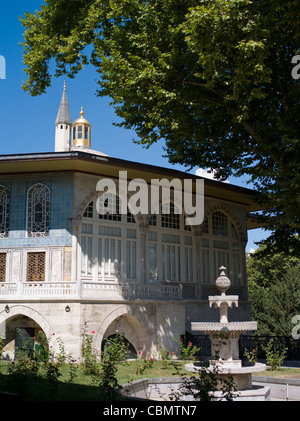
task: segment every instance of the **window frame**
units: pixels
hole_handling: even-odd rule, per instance
[[[8,278],[8,266],[9,268],[8,261],[8,254],[6,251],[2,251],[1,249],[0,254],[0,285],[6,283]],[[2,272],[3,267],[2,266],[1,257],[4,256],[5,256],[4,271]]]
[[[47,280],[47,254],[46,250],[28,250],[26,253],[26,270],[25,283],[28,284],[34,284],[45,283]],[[29,280],[28,275],[29,277],[29,270],[28,272],[29,266],[29,259],[30,255],[43,255],[44,260],[43,265],[43,279],[39,279]]]
[[[185,217],[184,213],[174,213],[175,207],[172,201],[160,205],[160,212],[152,214],[149,219],[148,235],[146,249],[146,273],[150,283],[192,284],[196,284],[196,251],[195,240],[192,228],[188,230],[185,221]],[[170,215],[164,215],[162,209],[169,206],[170,204]],[[150,259],[156,260],[156,272],[150,265]],[[154,250],[154,245],[156,248],[156,256],[152,255],[150,258],[150,250]],[[191,240],[191,244],[186,244],[186,238]],[[151,236],[156,237],[156,240],[150,239]],[[174,236],[179,237],[177,242]],[[185,260],[188,253],[188,261]],[[151,276],[154,272],[155,276]],[[169,278],[169,273],[172,276]]]
[[[2,185],[0,185],[0,200],[3,199],[3,220],[0,225],[0,239],[8,238],[9,237],[10,225],[10,191],[6,186]]]
[[[117,212],[116,217],[110,214],[102,215],[97,212],[96,199],[93,199],[86,207],[83,214],[82,222],[79,228],[78,249],[80,265],[79,272],[79,276],[81,280],[105,283],[110,282],[136,282],[140,275],[140,268],[138,263],[140,260],[140,250],[139,227],[134,215],[128,210],[127,214],[121,214]],[[90,260],[90,274],[82,268],[84,250],[82,245],[85,240],[91,242],[90,251],[91,256],[86,255],[87,262],[83,262],[87,265]],[[108,260],[114,255],[117,258],[118,266],[115,270],[110,270],[114,264]],[[91,225],[90,233],[84,233],[85,225]],[[121,199],[116,194],[116,210]],[[131,232],[135,230],[135,236]],[[99,262],[100,258],[103,263]]]
[[[31,238],[42,237],[48,237],[50,233],[50,223],[51,201],[51,193],[50,189],[46,184],[40,183],[36,183],[28,188],[27,197],[26,220],[26,227],[27,237]],[[34,189],[42,189],[44,190],[42,192],[43,196],[41,203],[34,199]],[[40,223],[35,220],[35,208],[39,203],[41,206],[41,212],[42,219]],[[39,224],[41,228],[44,228],[44,230],[37,230],[34,226],[35,223],[38,227]]]
[[[217,210],[211,212],[203,222],[203,229],[200,241],[200,268],[201,284],[208,286],[213,285],[219,275],[219,267],[224,265],[227,269],[227,276],[230,278],[232,286],[243,286],[245,282],[243,278],[242,251],[242,246],[236,226],[229,214],[222,210],[217,209]],[[226,216],[226,224],[227,236],[222,235],[223,228],[220,227],[219,231],[214,229],[216,226],[217,220],[221,221]],[[218,216],[216,221],[213,220],[214,215]],[[238,268],[239,273],[235,272]],[[217,214],[222,214],[222,218],[221,215],[215,215]]]

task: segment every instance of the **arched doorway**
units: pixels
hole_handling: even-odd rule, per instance
[[[28,307],[20,305],[7,307],[7,312],[0,313],[0,318],[4,340],[4,346],[2,354],[4,359],[9,360],[14,360],[17,356],[17,351],[27,348],[33,352],[37,344],[35,338],[38,336],[39,332],[43,332],[47,338],[52,331],[51,327],[47,321],[38,313]]]
[[[40,325],[32,319],[27,316],[23,315],[18,315],[10,318],[6,321],[5,334],[5,345],[3,351],[3,355],[4,359],[11,360],[18,358],[22,355],[26,353],[26,354],[33,355],[36,346],[35,339],[39,332],[43,331]]]
[[[97,333],[96,342],[97,349],[102,348],[103,340],[111,336],[118,334],[124,337],[129,342],[130,350],[130,358],[135,358],[136,354],[140,352],[146,355],[150,350],[150,339],[146,329],[137,315],[130,314],[130,309],[126,306],[121,306],[109,315],[102,324]]]

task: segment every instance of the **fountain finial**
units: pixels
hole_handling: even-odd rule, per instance
[[[225,292],[229,289],[231,284],[230,280],[226,275],[226,267],[222,266],[218,269],[221,271],[220,275],[217,279],[215,285],[216,283],[216,286],[219,290],[220,291],[222,296],[226,295]]]

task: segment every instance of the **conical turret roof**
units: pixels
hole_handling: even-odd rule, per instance
[[[61,101],[56,120],[56,125],[61,124],[67,124],[72,125],[68,102],[66,91],[66,83],[64,83],[64,88]]]

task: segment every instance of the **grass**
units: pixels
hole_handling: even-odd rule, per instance
[[[17,393],[24,395],[24,400],[35,401],[47,401],[51,400],[60,401],[99,401],[99,377],[85,374],[82,367],[76,364],[76,378],[71,383],[69,367],[67,364],[63,365],[60,370],[61,375],[58,382],[56,393],[51,396],[51,389],[48,382],[45,377],[45,371],[42,366],[39,371],[40,375],[36,378],[24,377],[14,377],[8,374],[8,369],[10,362],[0,361],[0,391],[4,392]],[[154,361],[152,366],[146,368],[140,375],[136,371],[136,363],[133,361],[126,361],[118,365],[117,379],[119,384],[124,384],[137,379],[159,377],[188,376],[191,374],[184,370],[184,363],[176,361],[170,362],[165,368],[161,361]],[[287,377],[300,375],[300,369],[288,368],[282,367],[274,371],[268,370],[255,374],[260,376],[281,377]]]
[[[19,394],[23,395],[25,400],[34,401],[47,401],[51,400],[60,401],[99,401],[99,377],[85,374],[81,365],[76,365],[77,371],[75,379],[71,382],[69,368],[67,364],[63,365],[60,370],[61,375],[58,382],[56,394],[51,396],[49,384],[45,377],[46,372],[41,365],[39,372],[41,374],[35,378],[31,378],[26,376],[14,377],[8,373],[8,369],[10,362],[0,361],[0,391]],[[180,376],[188,373],[184,370],[184,363],[180,362],[172,362],[165,368],[160,361],[154,361],[152,367],[147,368],[142,374],[136,374],[136,366],[134,361],[127,361],[122,363],[118,367],[117,378],[120,385],[142,378]]]
[[[279,369],[273,370],[267,369],[266,371],[260,372],[255,373],[256,376],[261,376],[274,377],[281,378],[295,376],[300,376],[300,369],[298,368],[294,368],[280,367]]]

